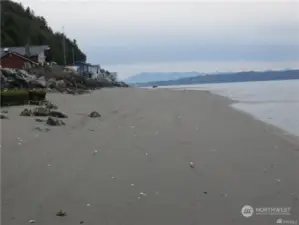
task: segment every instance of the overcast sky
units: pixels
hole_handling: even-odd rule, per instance
[[[267,69],[285,67],[299,67],[299,0],[266,0],[246,1],[208,0],[204,1],[198,0],[189,1],[183,0],[179,1],[167,0],[137,0],[133,1],[119,0],[77,0],[73,1],[67,0],[19,0],[24,6],[28,6],[34,10],[36,14],[44,16],[52,28],[56,31],[61,30],[63,25],[68,37],[77,39],[79,46],[87,55],[88,61],[102,65],[109,69],[117,70],[123,78],[141,71],[193,71],[206,72],[220,70],[233,71],[245,69]]]

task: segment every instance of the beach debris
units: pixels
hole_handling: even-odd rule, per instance
[[[131,183],[130,186],[135,186],[135,184],[133,183]]]
[[[291,194],[294,199],[297,200],[299,199],[298,195],[295,194],[297,193],[293,193]]]
[[[139,196],[136,198],[139,200],[142,198]]]
[[[46,165],[49,167],[52,165],[50,164]]]
[[[94,155],[98,153],[98,150],[94,150],[93,155]]]
[[[35,116],[39,116],[44,117],[48,116],[50,112],[50,110],[44,107],[36,107],[33,111],[33,115]]]
[[[8,119],[8,117],[6,115],[0,114],[0,119]]]
[[[68,118],[68,116],[61,112],[57,111],[51,111],[50,113],[49,111],[49,116],[60,118]]]
[[[33,114],[31,110],[26,108],[20,113],[20,116],[32,116]]]
[[[80,221],[80,224],[83,224],[84,222],[85,221]]]
[[[194,168],[194,163],[192,162],[190,162],[189,165],[191,168]]]
[[[114,175],[113,177],[112,175],[112,179],[115,179]]]
[[[42,119],[36,118],[35,121],[38,122],[45,122],[47,121]]]
[[[56,216],[63,217],[67,216],[67,212],[64,212],[61,210],[57,212],[56,215]]]
[[[65,125],[64,121],[57,119],[55,119],[51,117],[49,117],[46,123],[51,126],[58,126]]]
[[[142,192],[140,192],[140,196],[146,196],[148,195]]]
[[[51,129],[47,128],[44,129],[40,127],[36,127],[32,129],[35,130],[42,132],[49,132],[50,130]],[[34,136],[38,137],[40,135],[37,134]]]
[[[18,140],[18,145],[21,145],[23,141],[21,138],[17,138]]]
[[[136,127],[132,125],[131,128],[134,129]]]
[[[29,220],[29,223],[36,223],[36,220]]]
[[[178,119],[181,119],[181,116],[178,116]]]
[[[223,197],[227,197],[229,195],[227,193],[221,192],[221,196]]]
[[[85,205],[88,207],[90,207],[92,205],[89,203]]]
[[[90,131],[96,131],[93,129],[87,129]]]
[[[278,183],[279,182],[282,180],[277,178],[275,179]]]
[[[102,116],[96,111],[94,111],[90,113],[89,116],[89,117],[93,118],[100,117]]]
[[[157,195],[160,193],[157,191],[154,193]]]
[[[146,156],[148,156],[148,153],[145,153]]]

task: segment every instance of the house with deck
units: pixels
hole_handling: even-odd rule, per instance
[[[78,61],[74,63],[74,67],[75,66],[78,68],[77,71],[79,74],[86,76],[90,76],[91,77],[95,75],[100,73],[100,65],[93,65],[89,63]]]

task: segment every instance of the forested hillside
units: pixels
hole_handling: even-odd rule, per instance
[[[1,47],[7,47],[24,46],[29,43],[31,45],[49,45],[51,50],[49,55],[51,59],[59,64],[64,64],[63,49],[63,39],[64,35],[62,33],[53,31],[48,25],[44,17],[35,15],[35,13],[29,7],[25,8],[19,3],[14,2],[10,0],[1,0]],[[71,40],[65,36],[66,54],[66,58],[67,64],[71,64],[73,61],[73,50],[74,54],[75,61],[86,61],[86,56],[78,47],[75,39]]]

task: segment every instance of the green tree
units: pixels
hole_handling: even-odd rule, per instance
[[[10,0],[1,0],[1,47],[25,46],[30,40],[30,45],[50,45],[49,59],[50,58],[59,64],[64,64],[63,51],[63,37],[61,33],[54,33],[52,29],[48,25],[46,19],[42,16],[36,16],[33,10],[29,8],[30,7],[25,8],[19,3],[14,2]],[[79,48],[75,39],[70,39],[65,36],[66,49],[68,49],[67,60],[67,64],[71,64],[73,60],[72,54],[73,50],[77,61],[86,61],[86,56]]]

